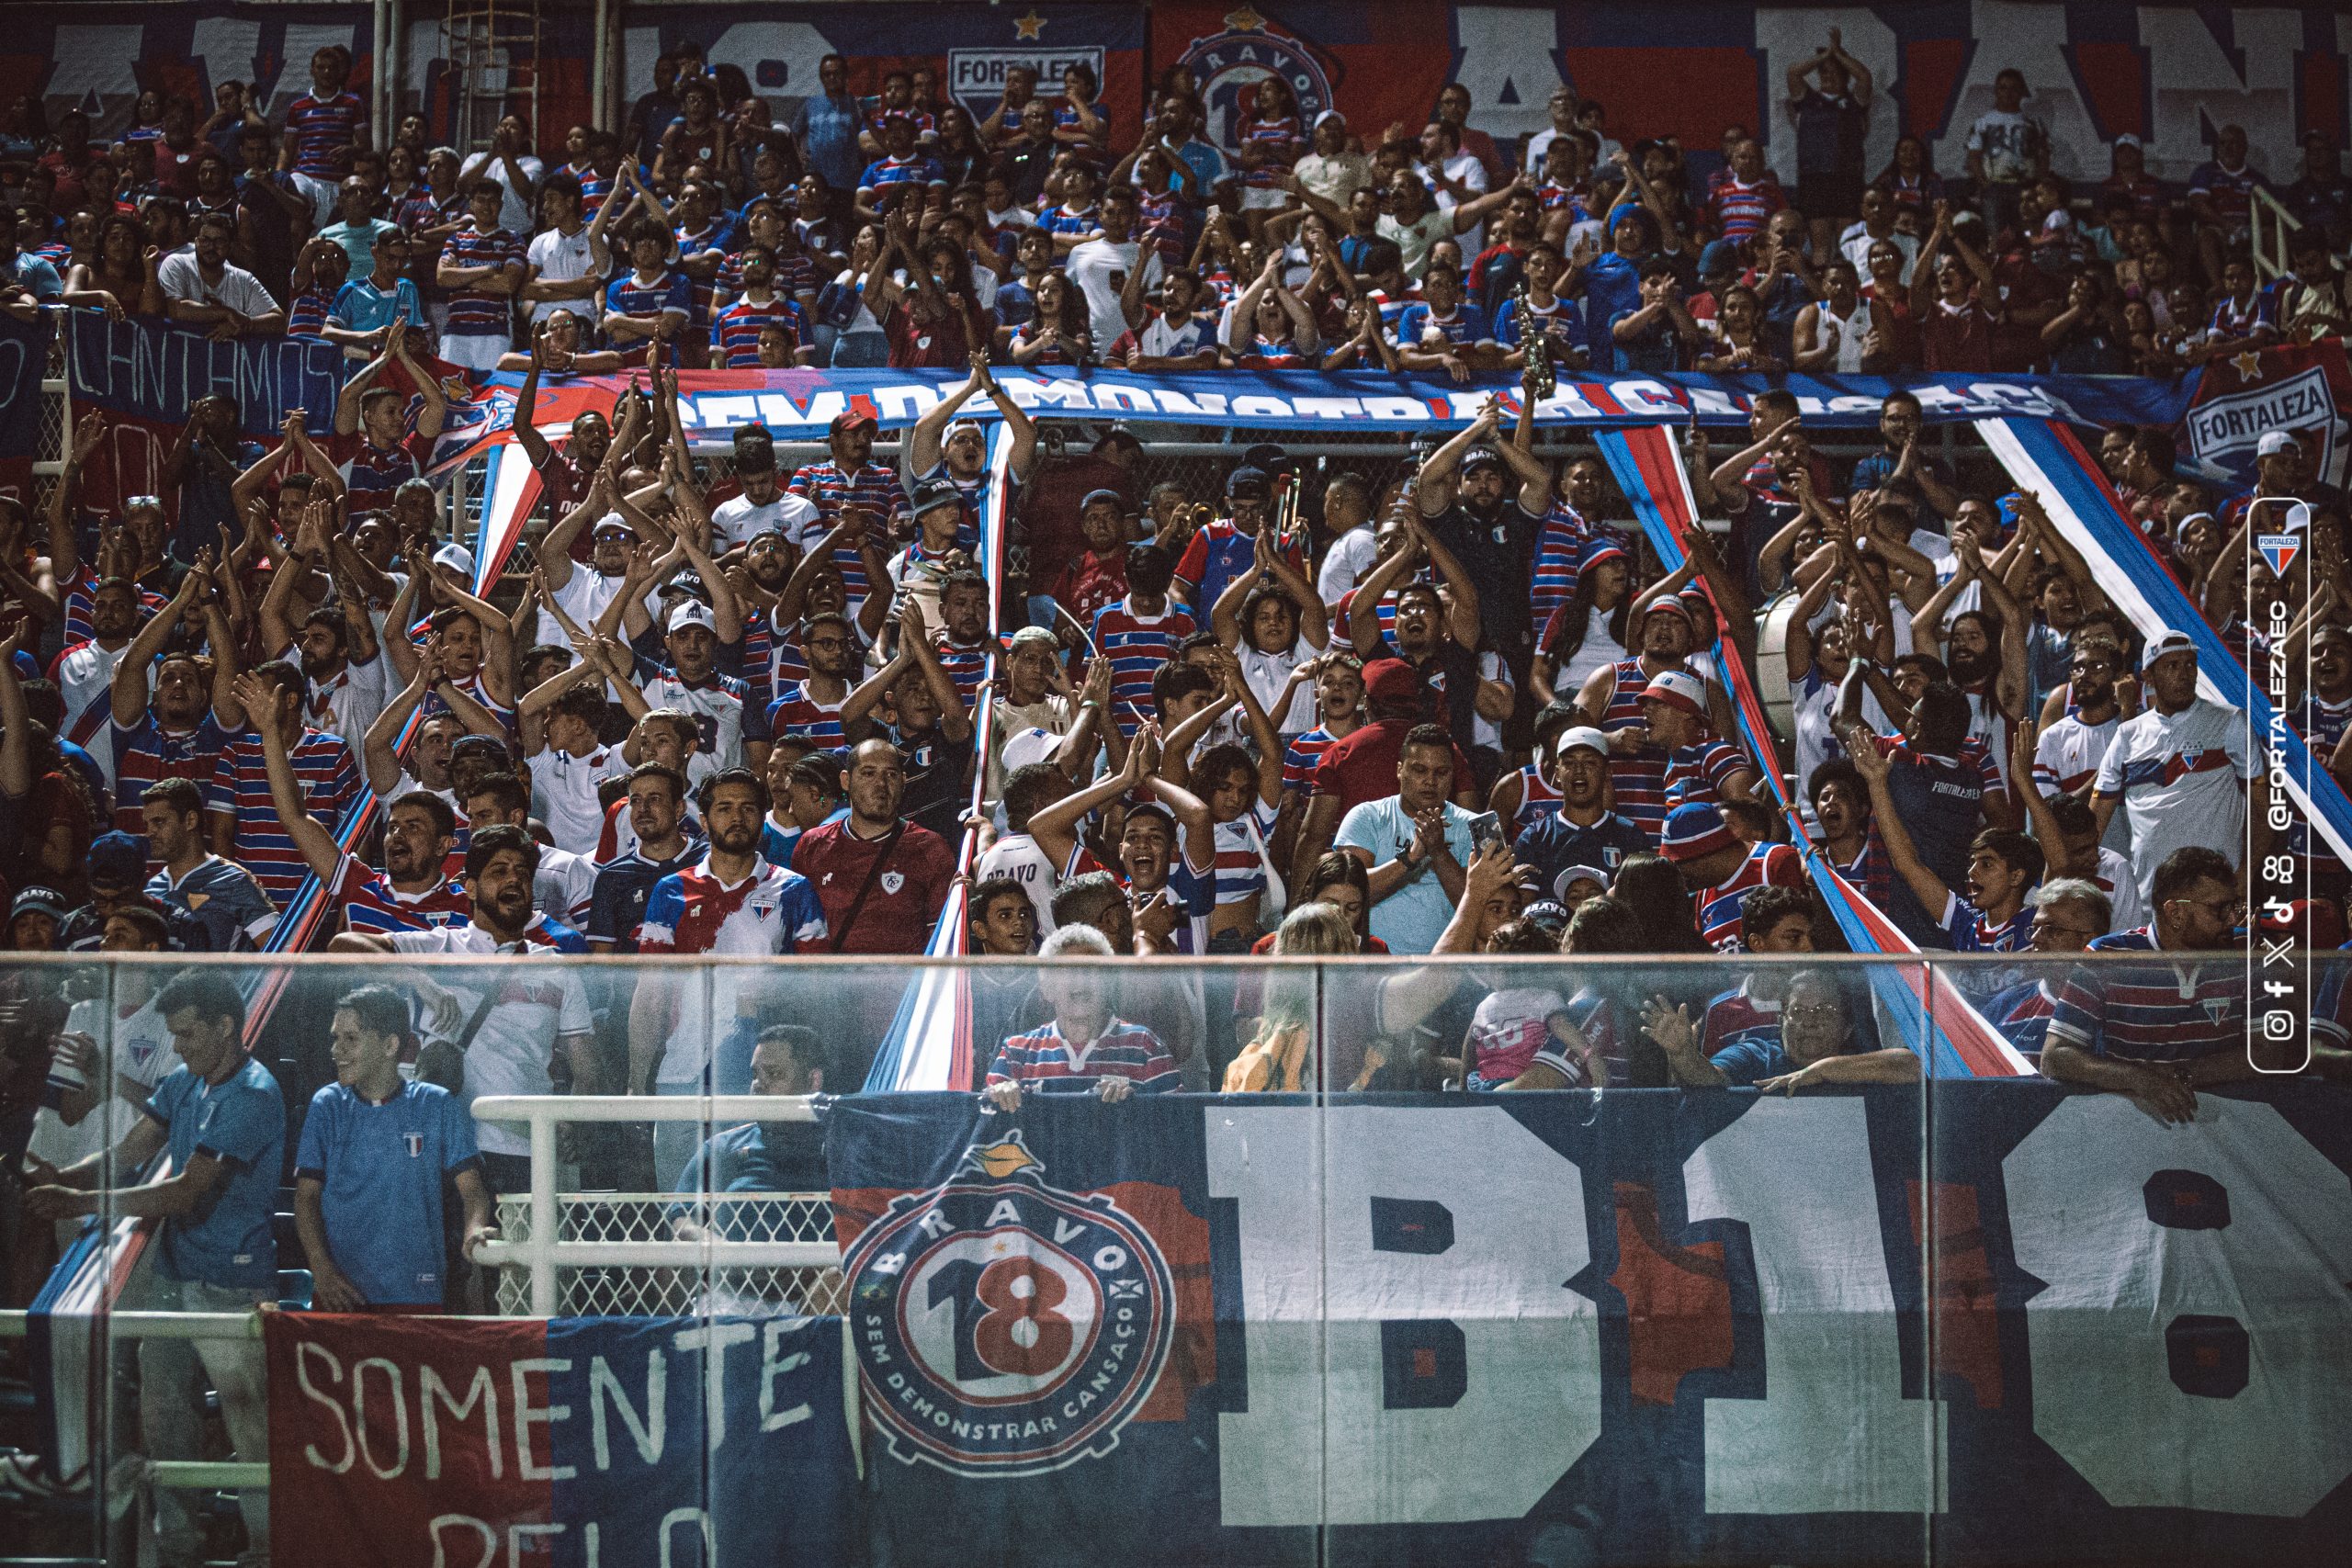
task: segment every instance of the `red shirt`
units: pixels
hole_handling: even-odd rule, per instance
[[[1989,373],[1993,367],[1992,346],[1993,318],[1973,296],[1960,310],[1949,310],[1940,299],[1930,304],[1919,321],[1922,368],[1930,373]]]
[[[1380,799],[1398,793],[1397,770],[1405,738],[1421,720],[1377,720],[1364,725],[1327,750],[1316,766],[1311,787],[1312,795],[1339,798],[1342,811],[1367,801]],[[1457,744],[1453,745],[1455,794],[1467,786],[1472,777],[1470,763]]]
[[[849,917],[885,840],[866,840],[850,834],[846,818],[807,830],[793,849],[793,869],[814,883],[831,931],[830,951],[855,954],[899,953],[920,954],[942,909],[956,870],[955,856],[941,837],[919,826],[906,824],[851,925]]]

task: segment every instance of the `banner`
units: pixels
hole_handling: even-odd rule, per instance
[[[2285,1564],[2340,1561],[2352,1550],[2352,1102],[2340,1089],[2304,1083],[2200,1100],[2193,1124],[2163,1128],[2129,1101],[2032,1081],[1938,1084],[1931,1161],[1916,1087],[1781,1098],[1648,1090],[1352,1100],[1031,1098],[1016,1116],[984,1114],[968,1097],[895,1096],[841,1101],[827,1134],[865,1418],[876,1561],[922,1565],[1304,1562],[1862,1564],[1937,1555],[1954,1561]]]
[[[1838,26],[1843,48],[1872,73],[1864,168],[1872,176],[1889,165],[1899,135],[1920,135],[1944,175],[1964,173],[1969,130],[1993,106],[1994,77],[2005,68],[2022,70],[2030,88],[2023,111],[2049,131],[2054,173],[2078,182],[2105,178],[2112,138],[2129,132],[2143,139],[2149,173],[2179,183],[2210,159],[2213,127],[2235,123],[2248,131],[2256,170],[2280,186],[2298,177],[2301,134],[2318,129],[2345,142],[2346,63],[2352,43],[2335,9],[2312,4],[2206,10],[2185,5],[2120,7],[2086,0],[2058,4],[1888,5],[1838,7],[1703,0],[1645,7],[1306,0],[1259,7],[1216,0],[1157,0],[1150,7],[1153,70],[1180,64],[1208,102],[1214,139],[1229,147],[1243,90],[1270,72],[1284,75],[1309,119],[1323,107],[1339,108],[1369,147],[1393,121],[1418,133],[1445,85],[1459,82],[1471,93],[1469,124],[1502,143],[1548,128],[1547,99],[1563,84],[1605,106],[1605,133],[1629,146],[1645,138],[1678,137],[1695,172],[1719,167],[1724,130],[1737,126],[1758,136],[1781,181],[1795,180],[1795,130],[1785,107],[1788,69],[1809,64]]]
[[[270,1535],[277,1562],[317,1562],[331,1540],[334,1561],[361,1568],[531,1562],[582,1568],[849,1562],[857,1479],[845,1404],[840,1320],[791,1317],[468,1319],[273,1313],[264,1317],[270,1404]]]
[[[108,1316],[121,1299],[157,1227],[153,1219],[89,1217],[50,1273],[25,1316],[38,1439],[33,1463],[47,1483],[74,1491],[89,1487],[91,1462],[105,1451],[112,1414],[112,1362],[108,1351]],[[165,1154],[130,1185],[147,1187],[169,1179],[172,1160]]]
[[[2256,446],[2263,433],[2286,429],[2318,448],[2317,476],[2324,482],[2340,483],[2345,470],[2346,410],[2352,410],[2352,377],[2340,339],[2309,344],[2282,346],[2211,361],[2195,375],[2193,398],[2180,425],[2179,467],[2221,486],[2225,493],[2251,489],[2256,481]]]

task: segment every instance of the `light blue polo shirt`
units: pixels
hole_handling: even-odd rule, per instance
[[[324,1086],[312,1097],[298,1149],[297,1175],[321,1180],[322,1217],[333,1260],[372,1305],[440,1304],[444,1298],[443,1175],[478,1161],[473,1121],[460,1098],[437,1086],[407,1081],[388,1101],[372,1103],[340,1083]]]
[[[212,1086],[184,1065],[164,1079],[149,1100],[145,1111],[165,1126],[174,1172],[185,1172],[198,1152],[219,1157],[224,1173],[194,1211],[164,1221],[158,1265],[169,1278],[230,1288],[274,1288],[277,1280],[273,1220],[283,1160],[285,1117],[283,1095],[275,1077],[259,1063],[248,1057],[230,1078]]]
[[[1369,929],[1397,954],[1430,953],[1455,911],[1434,869],[1425,864],[1412,878],[1370,908]],[[1348,812],[1335,835],[1334,847],[1366,851],[1374,867],[1399,858],[1411,846],[1417,828],[1397,795],[1360,804]],[[1472,815],[1449,800],[1442,805],[1447,843],[1457,862],[1466,863],[1474,852],[1470,831]]]

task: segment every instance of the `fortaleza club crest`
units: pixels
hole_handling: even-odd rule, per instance
[[[1335,105],[1330,79],[1308,45],[1272,31],[1268,21],[1246,4],[1224,16],[1225,33],[1195,40],[1180,62],[1195,84],[1207,112],[1207,126],[1202,133],[1213,145],[1234,146],[1237,128],[1243,114],[1253,107],[1256,84],[1268,75],[1282,75],[1298,101],[1300,125],[1310,128],[1318,115]]]
[[[858,1238],[844,1259],[851,1337],[861,1366],[865,1410],[895,1458],[978,1478],[1039,1474],[1108,1453],[1157,1382],[1174,1337],[1174,1291],[1170,1268],[1148,1230],[1104,1195],[1065,1192],[1046,1184],[1044,1167],[1015,1131],[968,1150],[944,1186],[899,1197]]]

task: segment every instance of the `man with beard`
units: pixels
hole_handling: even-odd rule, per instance
[[[955,417],[975,393],[985,393],[1004,423],[1010,443],[1006,505],[1012,506],[1034,462],[1036,440],[1035,423],[1014,403],[990,373],[985,355],[974,355],[972,372],[967,382],[924,413],[912,429],[901,453],[901,474],[910,492],[933,480],[952,484],[963,502],[956,533],[956,547],[973,553],[979,544],[979,502],[988,480],[987,445],[984,427],[977,419]]]
[[[1919,449],[1923,422],[1921,403],[1914,394],[1897,389],[1883,400],[1878,428],[1883,448],[1862,457],[1849,473],[1847,492],[1849,497],[1862,491],[1893,491],[1912,500],[1917,518],[1936,529],[1957,514],[1962,498],[1946,480],[1939,464]]]
[[[627,815],[633,843],[625,851],[596,863],[586,936],[592,954],[627,954],[638,952],[637,931],[651,890],[662,879],[695,862],[702,841],[686,830],[686,785],[683,773],[657,761],[639,763],[628,775]]]
[[[111,688],[124,654],[141,627],[141,597],[136,584],[127,578],[110,575],[96,579],[91,592],[90,638],[66,646],[50,665],[49,677],[57,686],[63,704],[65,725],[62,737],[86,747],[102,770],[110,770],[113,759],[110,737],[101,732],[101,720],[111,702]],[[160,617],[167,629],[177,615],[179,600]]]
[[[1420,515],[1430,523],[1430,533],[1458,558],[1469,581],[1484,585],[1476,601],[1486,649],[1498,654],[1515,689],[1525,690],[1533,655],[1535,627],[1529,592],[1543,517],[1524,505],[1523,489],[1493,443],[1502,417],[1499,404],[1490,401],[1474,423],[1437,449],[1421,468],[1417,495]]]
[[[210,576],[210,552],[207,550],[164,611],[149,620],[116,661],[109,690],[116,828],[134,835],[144,831],[140,807],[146,789],[167,776],[209,784],[231,732],[216,716],[216,704],[229,701],[228,683],[235,675],[233,637]],[[185,647],[164,649],[185,615],[200,605],[213,658],[208,660]],[[153,665],[153,695],[149,694],[147,674]]]
[[[877,423],[872,415],[852,411],[835,416],[829,428],[829,456],[826,460],[797,468],[787,486],[789,492],[814,504],[825,527],[833,528],[842,518],[844,507],[860,508],[866,534],[870,536],[878,522],[884,537],[890,536],[906,505],[905,494],[888,468],[870,460]],[[853,615],[873,588],[861,548],[848,538],[834,544],[831,559],[842,577]]]
[[[360,772],[350,747],[337,736],[308,726],[303,714],[304,676],[295,665],[277,660],[234,681],[231,697],[243,727],[222,750],[219,765],[206,787],[207,828],[215,852],[242,862],[282,908],[299,893],[308,871],[301,850],[285,832],[271,798],[265,751],[271,741],[285,749],[299,782],[304,810],[326,822],[338,822],[361,788]]]
[[[2165,915],[2155,895],[2159,869],[2178,851],[2194,846],[2217,846],[2233,867],[2240,852],[2260,855],[2269,845],[2267,773],[2250,750],[2245,713],[2197,696],[2198,654],[2187,633],[2169,629],[2150,639],[2143,651],[2142,680],[2148,705],[2120,725],[2094,778],[2091,807],[2102,838],[2120,809],[2130,826],[2132,870],[2162,922]]]
[[[848,817],[806,830],[794,851],[794,865],[814,883],[824,908],[830,952],[857,954],[915,954],[923,952],[929,931],[936,921],[956,871],[955,855],[936,833],[903,820],[899,813],[906,784],[904,762],[897,747],[883,739],[865,740],[852,750],[842,778],[850,807]]]
[[[209,852],[201,829],[203,794],[192,781],[170,777],[147,789],[140,809],[147,830],[147,853],[161,864],[145,885],[148,899],[201,933],[201,940],[190,944],[205,952],[251,952],[266,938],[277,924],[279,910],[249,868]]]
[[[820,613],[804,621],[800,642],[810,669],[806,679],[783,687],[763,716],[771,736],[804,738],[824,748],[840,747],[844,741],[841,712],[851,692],[850,677],[858,670],[863,652],[853,621],[841,613]]]
[[[447,983],[421,970],[412,971],[422,1037],[418,1077],[435,1082],[454,1061],[462,1062],[462,1096],[469,1111],[475,1099],[490,1095],[548,1095],[554,1092],[553,1064],[558,1055],[566,1058],[573,1093],[598,1093],[606,1089],[598,1073],[590,1007],[580,979],[553,964],[493,963],[449,972]],[[584,946],[577,933],[534,912],[532,896],[539,848],[523,828],[500,823],[474,830],[466,854],[464,886],[471,907],[468,923],[382,933],[344,932],[330,941],[331,953],[449,954],[480,958],[580,953]],[[495,1195],[527,1191],[531,1174],[526,1133],[511,1123],[479,1122],[477,1134],[489,1187]]]
[[[828,934],[825,910],[808,877],[765,862],[759,852],[762,826],[771,802],[765,784],[749,770],[725,769],[704,783],[697,800],[709,844],[702,862],[666,875],[653,885],[635,933],[639,953],[650,956],[700,954],[766,957],[816,952]],[[680,980],[653,974],[639,983],[628,1007],[628,1092],[686,1096],[708,1092],[714,1044],[751,1010],[741,966],[723,965]],[[655,1173],[664,1189],[673,1185],[697,1142],[691,1122],[663,1122],[655,1125]]]
[[[545,583],[545,600],[539,610],[534,633],[537,643],[561,646],[568,641],[558,609],[579,628],[593,627],[626,586],[635,531],[614,506],[610,475],[600,469],[590,480],[587,495],[552,527],[535,551]],[[591,537],[586,570],[571,558],[573,542],[584,529]]]
[[[592,857],[534,840],[538,855],[535,865],[534,903],[539,912],[570,930],[574,945],[566,951],[584,951],[584,942],[576,933],[589,916],[595,866]],[[460,807],[466,827],[463,849],[469,849],[471,836],[486,826],[505,825],[530,829],[530,790],[518,774],[508,771],[504,757],[498,759],[495,771],[477,773],[469,768],[458,770]]]
[[[1988,570],[1971,534],[1955,552],[1956,572],[1913,617],[1913,646],[1933,649],[1939,628],[1944,634],[1944,660],[1949,677],[1968,697],[1971,713],[1970,733],[2000,765],[2005,786],[2012,794],[2029,782],[2007,778],[2014,727],[2026,714],[2028,664],[2026,616],[1996,572]],[[1987,798],[1987,813],[2002,827],[2014,827],[2023,818],[2012,798]],[[1944,619],[1958,593],[1972,581],[1980,587],[1986,609],[1967,609]]]
[[[388,668],[358,584],[345,573],[336,573],[337,602],[304,614],[298,629],[288,619],[303,583],[328,558],[323,512],[310,514],[297,535],[290,566],[272,572],[258,612],[262,646],[282,659],[290,651],[297,659],[306,682],[302,707],[308,724],[339,737],[356,751],[385,704]]]
[[[1557,810],[1521,832],[1513,847],[1517,863],[1535,868],[1546,897],[1561,897],[1566,890],[1566,874],[1571,867],[1597,867],[1611,874],[1627,856],[1650,852],[1653,841],[1636,824],[1608,807],[1609,741],[1603,732],[1585,725],[1564,729],[1555,742],[1554,777],[1561,794]]]
[[[382,849],[383,871],[376,871],[338,845],[330,830],[309,813],[282,736],[274,728],[260,737],[271,801],[281,827],[333,903],[342,906],[348,930],[374,933],[465,923],[470,911],[465,889],[446,874],[445,863],[458,843],[456,813],[440,794],[419,788],[398,797],[386,809]]]
[[[780,534],[788,544],[803,548],[822,516],[818,504],[801,493],[786,494],[779,489],[772,435],[763,425],[739,426],[732,434],[734,451],[732,470],[741,488],[740,493],[717,505],[711,513],[714,554],[724,555],[764,534]]]
[[[2066,713],[2041,730],[2034,752],[2030,786],[2041,796],[2071,795],[2087,799],[2092,781],[2121,720],[2118,686],[2119,651],[2103,641],[2087,640],[2074,654],[2070,662]],[[2352,682],[2352,658],[2341,662],[2347,682]],[[2321,644],[2313,639],[2315,662]]]
[[[1575,700],[1587,723],[1609,736],[1613,807],[1657,841],[1669,807],[1665,789],[1668,758],[1665,748],[1651,743],[1642,699],[1657,675],[1684,669],[1691,640],[1691,623],[1674,596],[1661,593],[1645,608],[1640,621],[1638,655],[1594,671]]]

